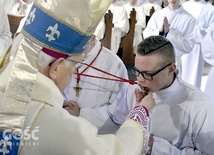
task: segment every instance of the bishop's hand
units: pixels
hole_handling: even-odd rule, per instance
[[[78,102],[70,101],[64,101],[63,106],[63,108],[67,110],[71,115],[75,116],[79,116],[80,112],[80,109],[77,103]]]

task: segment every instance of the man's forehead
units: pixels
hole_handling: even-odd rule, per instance
[[[155,55],[146,55],[144,56],[140,55],[136,55],[135,62],[135,67],[139,69],[145,69],[143,70],[147,69],[145,70],[150,69],[148,70],[155,68],[157,68],[159,65],[160,67],[160,65],[162,61],[161,56],[157,54],[153,54]]]

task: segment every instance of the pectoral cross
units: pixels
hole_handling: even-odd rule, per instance
[[[80,90],[82,90],[82,89],[79,85],[79,83],[77,83],[75,88],[74,86],[73,89],[74,89],[76,93],[76,97],[80,96],[79,95]]]

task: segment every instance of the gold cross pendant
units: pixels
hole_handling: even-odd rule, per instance
[[[79,83],[77,83],[75,88],[74,86],[73,89],[74,89],[76,93],[76,97],[80,96],[79,95],[80,90],[83,90],[81,89],[83,88],[79,87]]]

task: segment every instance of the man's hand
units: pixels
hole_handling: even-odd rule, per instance
[[[170,24],[168,23],[168,19],[165,17],[164,16],[163,24],[160,30],[159,31],[165,34],[169,32]]]
[[[135,93],[137,104],[135,105],[141,105],[145,107],[149,110],[153,109],[152,108],[155,104],[155,99],[154,101],[153,96],[151,92],[148,92],[148,95],[144,95],[143,93],[138,91],[137,89],[135,92]]]
[[[64,101],[63,106],[63,108],[67,110],[70,114],[75,116],[79,116],[80,112],[80,109],[77,103],[78,102],[70,101]]]
[[[139,89],[135,89],[136,105],[137,104],[139,104],[143,98],[143,97],[147,95],[147,92],[144,90]]]

